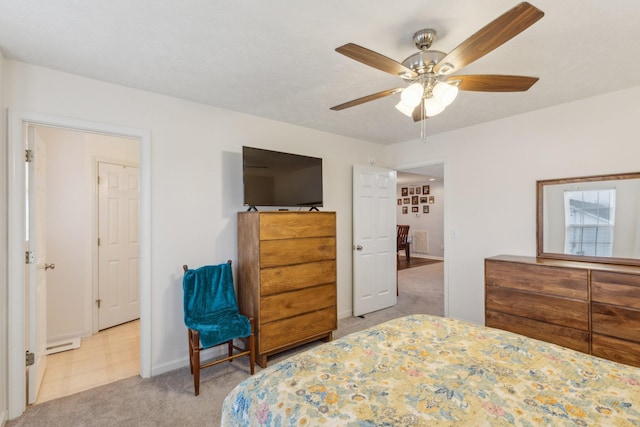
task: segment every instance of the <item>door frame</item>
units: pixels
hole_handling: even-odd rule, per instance
[[[27,124],[66,128],[73,130],[132,138],[139,140],[140,154],[140,177],[141,181],[140,202],[140,260],[140,375],[144,378],[151,377],[151,207],[150,203],[151,187],[151,133],[147,130],[129,128],[101,123],[38,113],[14,111],[10,109],[8,116],[7,171],[8,193],[7,220],[8,224],[7,243],[7,273],[8,283],[7,300],[8,310],[7,347],[8,385],[7,396],[9,420],[18,417],[26,410],[26,394],[25,355],[26,343],[24,254],[25,250],[24,236],[25,232],[24,181],[25,166],[24,155],[25,130]]]
[[[448,180],[448,169],[446,160],[435,160],[431,161],[420,161],[409,163],[405,163],[392,167],[397,173],[405,170],[434,165],[441,164],[443,165],[443,183],[444,199],[443,226],[444,228],[443,233],[445,245],[444,260],[444,317],[449,317],[449,264],[448,260],[450,259],[451,250],[453,246],[451,240],[450,233],[446,232],[449,230],[449,208],[450,204],[449,200],[450,196],[446,190],[446,183]]]

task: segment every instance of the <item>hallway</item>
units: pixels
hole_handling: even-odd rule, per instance
[[[140,369],[140,331],[139,320],[130,322],[101,331],[97,334],[82,339],[80,348],[53,354],[47,356],[47,366],[36,404],[83,391],[133,376],[139,375]]]

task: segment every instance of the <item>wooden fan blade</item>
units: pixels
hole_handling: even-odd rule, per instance
[[[448,74],[454,71],[458,71],[467,65],[485,55],[506,42],[520,33],[536,22],[544,16],[543,12],[530,4],[526,2],[522,2],[493,21],[474,34],[458,46],[435,65],[434,69],[435,73]]]
[[[417,77],[417,73],[401,64],[383,55],[352,43],[349,43],[334,49],[338,52],[344,55],[362,63],[393,75],[405,78],[413,78]]]
[[[393,88],[380,92],[363,97],[335,106],[330,108],[331,110],[338,111],[343,109],[352,107],[358,105],[375,100],[388,96],[402,91],[402,88]]]
[[[505,75],[455,75],[446,79],[446,82],[451,83],[459,82],[458,89],[468,91],[499,92],[513,92],[526,91],[540,79],[536,77]]]

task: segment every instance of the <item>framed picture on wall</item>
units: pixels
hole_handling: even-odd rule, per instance
[[[410,187],[409,190],[409,194],[412,195],[415,193],[415,189],[414,187]]]
[[[403,206],[402,209],[402,213],[404,214],[408,214],[408,206]]]
[[[409,204],[411,203],[411,199],[408,197],[404,198],[403,199],[403,203],[405,204]]]
[[[428,194],[426,195],[430,194],[430,186],[428,185],[423,185],[422,188],[422,194]]]
[[[412,196],[411,199],[411,204],[414,205],[418,205],[419,201],[419,197],[417,196]]]
[[[407,196],[408,194],[408,187],[402,187],[401,190],[401,195],[403,196]]]
[[[428,203],[428,198],[427,196],[424,196],[420,197],[420,203]]]
[[[397,200],[397,205],[402,205],[402,200],[403,199],[399,198]]]
[[[428,214],[429,212],[429,206],[427,205],[423,205],[423,213]]]
[[[419,211],[419,207],[417,206],[413,206],[412,208],[412,212],[414,213],[418,213]]]
[[[434,196],[429,196],[429,203],[432,204],[436,201],[435,200]]]
[[[421,189],[420,187],[416,187],[415,192],[417,194],[421,194]]]

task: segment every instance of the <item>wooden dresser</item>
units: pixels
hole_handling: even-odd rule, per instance
[[[336,284],[336,212],[292,212],[266,211],[262,212],[242,212],[238,214],[238,300],[241,313],[255,317],[255,329],[256,361],[262,367],[267,367],[267,356],[317,339],[332,340],[332,333],[337,327]]]
[[[608,359],[640,367],[640,267],[552,260],[530,257],[499,256],[485,259],[485,325],[511,331],[534,338],[550,342]]]

